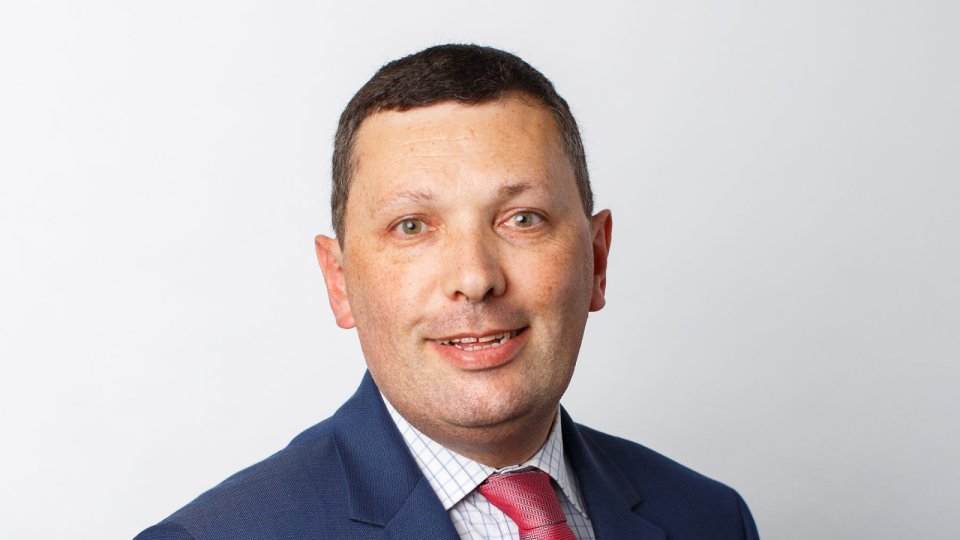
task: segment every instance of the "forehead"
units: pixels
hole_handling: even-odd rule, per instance
[[[447,102],[402,112],[390,111],[379,113],[366,119],[357,134],[354,149],[357,165],[351,190],[362,190],[368,195],[391,190],[414,181],[427,182],[438,188],[454,180],[459,188],[476,187],[477,183],[488,184],[498,179],[533,181],[561,176],[573,178],[553,116],[543,107],[519,97],[509,97],[501,100],[474,105]]]

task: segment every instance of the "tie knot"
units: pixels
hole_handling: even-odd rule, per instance
[[[498,508],[518,525],[522,538],[555,538],[559,540],[576,540],[571,530],[566,523],[566,518],[551,484],[550,476],[543,471],[537,469],[532,471],[507,474],[493,474],[477,490],[492,504]]]

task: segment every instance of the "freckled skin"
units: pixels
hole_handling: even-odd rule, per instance
[[[582,208],[572,169],[562,149],[554,121],[546,110],[518,97],[469,106],[449,102],[403,112],[383,112],[366,119],[354,144],[358,162],[346,209],[344,247],[342,253],[335,239],[317,236],[317,251],[338,325],[346,328],[356,327],[370,372],[383,393],[404,417],[428,436],[463,455],[496,467],[525,461],[540,448],[549,431],[558,403],[573,374],[588,313],[602,308],[611,223],[608,210],[589,218]],[[465,369],[443,359],[433,338],[525,328],[519,350],[507,362],[489,369]],[[416,234],[404,233],[404,223],[420,224]],[[517,212],[524,212],[525,226],[516,221]]]

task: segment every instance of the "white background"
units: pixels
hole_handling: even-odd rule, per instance
[[[611,207],[615,219],[607,308],[590,319],[578,370],[564,403],[577,421],[642,443],[741,491],[765,539],[944,539],[960,537],[960,396],[960,211],[960,6],[957,2],[806,1],[782,2],[206,2],[5,2],[0,10],[0,303],[0,510],[5,538],[130,538],[230,474],[280,449],[298,432],[328,416],[353,392],[365,369],[355,334],[335,327],[313,252],[313,235],[329,232],[329,160],[336,119],[349,98],[384,62],[442,42],[478,42],[516,52],[553,79],[583,126],[599,208]]]

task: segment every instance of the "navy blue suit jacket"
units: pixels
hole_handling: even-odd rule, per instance
[[[214,540],[425,539],[456,540],[460,539],[439,500],[416,463],[384,405],[373,379],[368,372],[355,395],[328,419],[300,434],[284,450],[230,477],[160,523],[142,532],[135,540]],[[640,445],[575,424],[565,411],[561,411],[564,447],[576,475],[597,540],[736,539],[757,540],[757,530],[746,504],[734,490],[692,471]]]

